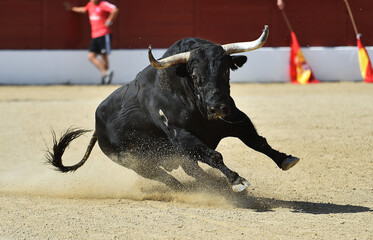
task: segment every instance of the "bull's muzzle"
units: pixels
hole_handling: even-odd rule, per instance
[[[229,107],[225,104],[219,104],[221,105],[210,106],[207,108],[208,118],[211,119],[216,119],[224,117],[229,115],[230,111]]]

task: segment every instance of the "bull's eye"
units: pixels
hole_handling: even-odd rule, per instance
[[[196,85],[200,85],[200,80],[198,76],[198,75],[193,73],[192,76],[193,81]]]
[[[199,77],[197,75],[193,73],[192,76],[193,81],[194,81]]]

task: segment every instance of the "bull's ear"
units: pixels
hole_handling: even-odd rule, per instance
[[[176,67],[176,71],[175,69],[177,75],[181,77],[185,77],[189,75],[189,73],[188,72],[185,64],[180,64]]]
[[[247,61],[247,57],[242,55],[237,55],[239,56],[231,56],[232,58],[232,63],[230,67],[233,70],[239,69],[238,68],[243,66],[246,62]]]

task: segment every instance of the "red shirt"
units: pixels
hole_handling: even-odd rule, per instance
[[[112,11],[116,8],[116,6],[106,1],[102,1],[97,5],[90,1],[85,7],[88,12],[91,26],[91,37],[94,38],[100,37],[105,35],[111,33],[110,29],[109,28],[105,26],[105,22],[107,21],[108,17]]]

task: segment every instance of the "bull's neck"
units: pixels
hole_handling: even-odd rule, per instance
[[[198,107],[200,101],[191,80],[186,77],[181,77],[177,75],[173,69],[161,69],[163,70],[158,70],[157,75],[157,86],[160,90],[166,94],[170,94],[179,96],[185,104],[189,105],[193,105]]]
[[[173,68],[169,68],[167,69],[162,69],[157,71],[157,85],[160,90],[164,92],[167,92],[172,94],[176,94],[187,95],[191,94],[191,90],[193,89],[193,86],[190,81],[186,78],[178,76],[175,72]]]

